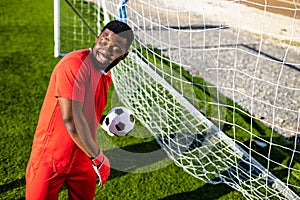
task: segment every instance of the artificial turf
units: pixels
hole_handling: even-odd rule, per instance
[[[20,0],[18,1],[0,1],[1,8],[0,13],[0,60],[1,66],[0,83],[0,104],[1,108],[0,133],[1,140],[0,169],[0,199],[25,199],[25,174],[27,162],[30,154],[32,141],[40,110],[52,70],[60,58],[54,58],[53,53],[53,0],[42,1],[34,0]],[[244,199],[243,195],[224,184],[213,185],[203,182],[187,173],[173,163],[165,155],[148,165],[137,164],[136,160],[132,163],[123,163],[127,170],[112,169],[109,180],[103,188],[97,188],[95,199],[164,199],[168,200],[175,199]],[[153,137],[141,138],[127,137],[109,139],[109,146],[103,138],[103,132],[99,129],[99,142],[109,156],[117,156],[118,149],[147,156],[149,152],[158,151],[160,148]],[[67,199],[67,189],[63,187],[60,194],[59,199]],[[140,125],[134,131],[137,136],[139,131],[148,131]],[[110,99],[114,87],[110,87]],[[112,106],[110,102],[105,110],[107,110]],[[114,160],[119,158],[110,158]],[[243,118],[235,117],[242,120]]]

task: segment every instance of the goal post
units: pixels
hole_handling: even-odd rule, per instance
[[[266,4],[250,3],[266,8],[261,10],[246,7],[240,2],[205,0],[172,1],[166,0],[149,1],[145,0],[128,1],[124,0],[54,0],[54,19],[55,57],[76,49],[90,47],[101,27],[111,19],[119,19],[129,24],[134,29],[135,39],[127,58],[112,70],[114,88],[123,104],[133,110],[137,119],[149,130],[174,162],[188,173],[201,180],[213,184],[224,183],[239,191],[248,199],[299,199],[300,191],[300,147],[299,143],[300,117],[300,84],[299,80],[300,64],[299,55],[300,33],[294,28],[300,25],[297,15],[290,17],[281,16],[267,12],[270,8],[298,12],[296,2],[292,8]],[[270,27],[270,23],[277,22],[277,26]]]
[[[60,55],[60,0],[54,0],[54,57],[59,57]]]
[[[85,48],[89,45],[90,47],[94,42],[96,37],[99,33],[103,24],[108,22],[109,18],[104,4],[104,0],[89,0],[85,1],[71,0],[54,0],[54,56],[56,57],[63,56],[67,53],[76,49]]]

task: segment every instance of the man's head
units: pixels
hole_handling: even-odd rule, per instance
[[[105,25],[98,37],[93,47],[93,61],[99,69],[103,70],[107,72],[122,60],[125,59],[128,54],[128,50],[134,38],[133,32],[131,28],[127,24],[120,21],[114,20]]]

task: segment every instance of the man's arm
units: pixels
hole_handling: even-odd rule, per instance
[[[88,126],[86,119],[83,114],[83,104],[79,102],[70,100],[66,98],[61,98],[61,97],[57,99],[59,99],[60,107],[62,115],[62,119],[69,133],[78,147],[87,154],[88,157],[92,158],[91,163],[95,171],[99,178],[99,185],[102,186],[104,185],[108,178],[110,173],[110,163],[108,158],[103,154],[102,150],[98,148],[98,146],[93,139],[92,135]]]
[[[93,139],[92,135],[88,126],[86,119],[83,114],[83,104],[79,102],[73,101],[66,98],[59,97],[58,100],[59,98],[60,107],[62,115],[62,119],[70,135],[78,147],[83,151],[90,157],[94,158],[98,155],[100,150],[99,150],[98,146]]]

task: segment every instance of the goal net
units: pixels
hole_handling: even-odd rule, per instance
[[[299,199],[300,191],[300,61],[300,13],[299,4],[295,1],[284,1],[277,3],[260,1],[190,0],[185,1],[179,0],[89,0],[85,1],[75,0],[55,0],[55,56],[61,55],[72,50],[90,47],[95,40],[95,36],[101,29],[105,23],[112,19],[118,19],[127,22],[134,30],[135,40],[130,50],[129,56],[112,71],[114,87],[122,103],[133,110],[137,119],[154,135],[157,141],[175,163],[187,172],[203,181],[214,184],[225,183],[239,191],[248,199]]]

